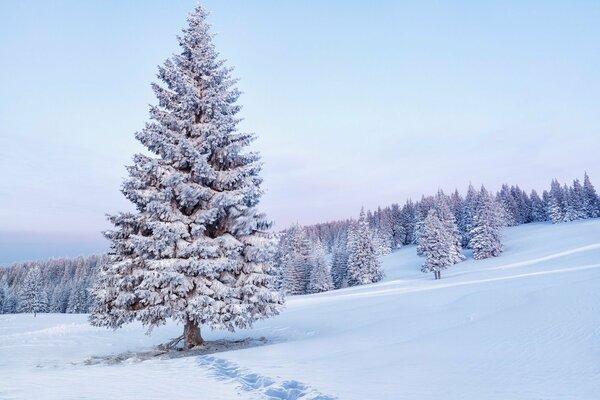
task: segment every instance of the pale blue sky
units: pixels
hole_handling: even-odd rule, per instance
[[[255,147],[264,157],[265,196],[261,206],[281,228],[292,222],[308,223],[355,216],[362,205],[370,208],[457,187],[463,192],[469,181],[496,190],[502,182],[517,183],[526,189],[546,187],[553,176],[564,182],[581,176],[585,169],[600,186],[600,1],[505,1],[501,2],[393,1],[211,1],[202,3],[210,10],[218,49],[233,67],[242,91],[243,127],[260,135]],[[109,227],[103,215],[131,207],[118,191],[132,155],[142,149],[132,136],[147,120],[148,104],[155,102],[149,84],[155,79],[156,67],[178,47],[175,39],[196,1],[164,1],[41,1],[1,0],[0,5],[0,206],[0,264],[24,259],[83,254],[107,249],[99,232]]]

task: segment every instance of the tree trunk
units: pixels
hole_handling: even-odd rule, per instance
[[[200,328],[197,322],[191,321],[187,321],[184,327],[184,348],[185,350],[193,348],[193,347],[203,345],[204,341],[201,336]]]

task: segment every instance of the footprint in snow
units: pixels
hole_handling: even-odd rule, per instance
[[[335,397],[323,394],[308,386],[296,380],[283,381],[278,383],[274,379],[255,373],[249,372],[232,362],[212,356],[203,356],[198,358],[198,364],[203,367],[210,369],[218,380],[229,380],[236,381],[242,390],[260,392],[267,400],[335,400]]]

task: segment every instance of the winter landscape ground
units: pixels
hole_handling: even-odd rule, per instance
[[[282,315],[257,324],[254,330],[229,333],[218,331],[204,333],[207,340],[254,338],[253,347],[171,359],[162,357],[141,361],[154,346],[180,334],[181,327],[173,324],[155,330],[150,337],[140,325],[129,325],[115,332],[89,326],[86,315],[38,314],[0,315],[0,399],[334,399],[597,399],[600,395],[600,226],[600,219],[557,224],[530,224],[504,229],[506,252],[500,257],[477,261],[470,258],[444,272],[440,281],[420,272],[421,258],[416,257],[414,246],[406,246],[383,259],[386,278],[380,283],[303,296],[289,296]],[[134,351],[119,362],[101,357]]]

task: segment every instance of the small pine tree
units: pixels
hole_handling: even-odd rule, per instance
[[[306,294],[307,290],[310,270],[310,261],[311,252],[310,243],[305,230],[297,225],[292,232],[292,236],[289,243],[289,254],[286,258],[284,285],[284,293],[291,295],[299,295]]]
[[[7,303],[8,291],[7,275],[2,275],[0,278],[0,314],[2,314],[3,313]]]
[[[348,286],[354,286],[378,282],[383,278],[384,274],[375,250],[370,229],[363,209],[360,214],[348,260]]]
[[[596,218],[600,217],[600,199],[597,194],[595,189],[591,182],[587,172],[584,175],[583,194],[582,192],[583,202],[583,207],[585,211],[588,218]]]
[[[502,226],[502,222],[500,206],[496,203],[492,196],[491,197],[483,185],[480,191],[473,221],[473,227],[470,235],[471,239],[470,243],[470,247],[473,251],[474,258],[477,260],[499,256],[503,249],[500,230]]]
[[[332,262],[331,271],[332,281],[335,289],[339,289],[348,286],[348,252],[346,247],[346,243],[339,243],[339,241],[333,249],[332,256]]]
[[[86,287],[83,282],[74,282],[72,288],[69,298],[67,307],[66,312],[75,314],[84,313],[88,313],[88,295]]]
[[[418,255],[422,257],[423,253],[420,244],[421,235],[424,229],[425,221],[429,211],[431,209],[435,206],[435,201],[434,197],[430,196],[423,196],[417,204],[415,208],[414,240],[417,245],[416,250]]]
[[[549,194],[549,201],[547,202],[548,210],[548,214],[552,223],[556,224],[557,223],[565,222],[566,206],[565,201],[566,193],[564,193],[563,189],[556,179],[554,179],[551,184],[551,188]]]
[[[453,214],[448,205],[448,199],[441,190],[436,197],[435,204],[435,208],[437,211],[437,216],[442,222],[446,231],[446,232],[450,239],[451,247],[450,252],[452,264],[455,264],[465,260],[465,256],[462,254],[462,250],[460,233]]]
[[[313,247],[313,251],[310,258],[311,264],[310,278],[307,289],[309,293],[318,293],[328,291],[333,289],[333,284],[331,275],[326,260],[324,246],[318,241]]]
[[[547,211],[547,207],[544,201],[543,201],[535,190],[532,190],[530,195],[531,205],[531,212],[532,222],[540,222],[547,221],[548,219]]]
[[[460,218],[458,223],[459,231],[461,235],[461,242],[462,246],[467,247],[470,240],[470,233],[473,227],[473,219],[475,211],[477,200],[477,192],[474,188],[470,183],[460,213]]]
[[[421,271],[425,273],[433,272],[436,279],[441,279],[441,271],[446,269],[454,264],[453,245],[454,240],[441,219],[438,217],[438,212],[435,208],[430,210],[424,221],[422,235],[421,233],[420,243],[425,261],[422,266]]]
[[[29,313],[33,313],[34,317],[39,313],[47,311],[47,300],[46,293],[43,289],[41,272],[39,267],[33,267],[28,272],[23,283],[20,294],[19,309],[20,312]]]

